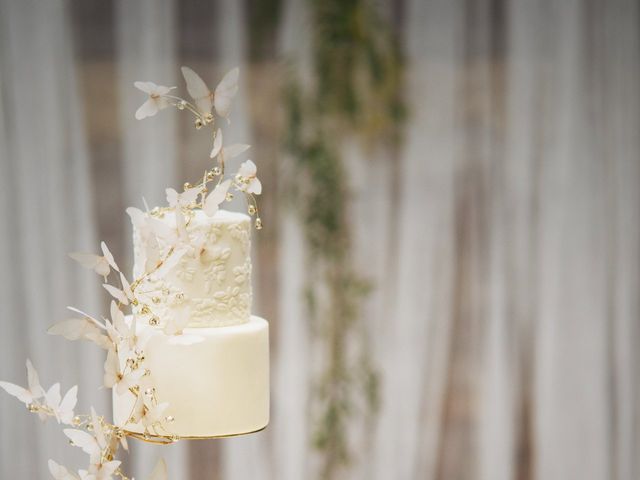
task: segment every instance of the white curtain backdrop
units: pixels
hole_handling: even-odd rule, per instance
[[[407,68],[407,100],[410,112],[401,151],[364,155],[354,144],[344,148],[353,183],[355,262],[376,287],[363,308],[374,363],[381,373],[381,409],[369,435],[354,434],[355,456],[343,479],[632,480],[639,477],[640,387],[638,376],[640,257],[640,52],[639,5],[633,0],[525,0],[462,2],[443,0],[388,1],[379,7],[399,13]],[[69,2],[0,1],[0,380],[24,381],[24,358],[31,357],[46,383],[81,384],[80,405],[109,409],[104,393],[97,391],[103,363],[98,351],[44,335],[47,326],[63,316],[67,303],[98,311],[103,307],[93,274],[80,270],[64,256],[70,250],[94,250],[98,244],[92,181],[86,136],[84,95],[78,84]],[[279,224],[277,319],[272,319],[272,423],[258,435],[196,445],[185,442],[168,448],[141,446],[132,453],[137,478],[143,478],[159,454],[167,459],[173,478],[293,479],[314,478],[315,453],[311,447],[308,403],[313,343],[301,295],[305,279],[303,231],[294,216],[281,207],[279,218],[265,220]],[[178,67],[191,54],[179,51],[181,1],[114,1],[115,58],[121,144],[121,177],[108,180],[122,183],[121,241],[125,251],[130,247],[126,205],[163,202],[164,187],[182,184],[186,151],[183,118],[173,112],[139,123],[132,116],[142,97],[131,85],[135,79],[181,85]],[[75,457],[56,425],[43,426],[5,395],[0,396],[0,478],[47,478],[46,459],[74,462]],[[232,65],[248,66],[246,1],[218,0],[209,21],[217,44],[210,50],[216,76]],[[308,79],[310,28],[305,0],[284,0],[277,43],[282,58],[292,59]],[[248,87],[243,83],[228,136],[252,143]],[[257,283],[256,313],[266,302]],[[260,165],[260,151],[251,154]]]
[[[71,41],[68,11],[64,2],[54,0],[49,2],[1,0],[0,5],[0,193],[0,317],[0,379],[26,385],[25,358],[33,360],[45,388],[60,380],[64,392],[76,383],[80,386],[79,403],[86,411],[91,404],[101,411],[108,409],[105,391],[98,391],[103,360],[100,353],[88,345],[70,345],[61,338],[46,336],[46,328],[67,315],[65,305],[74,305],[90,311],[99,307],[97,284],[93,272],[82,271],[65,254],[71,251],[91,251],[97,247],[91,185],[85,136],[81,91],[78,87]],[[47,458],[67,463],[82,457],[70,447],[58,426],[50,422],[44,426],[4,392],[0,397],[0,478],[48,478]]]

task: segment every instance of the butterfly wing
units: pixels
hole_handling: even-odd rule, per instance
[[[179,205],[186,207],[192,203],[195,202],[198,196],[202,192],[201,188],[191,188],[184,191],[180,196]]]
[[[221,129],[218,129],[215,136],[214,140],[213,147],[210,153],[210,158],[215,158],[220,152],[222,148],[223,140],[223,138]]]
[[[213,96],[206,84],[198,74],[188,67],[182,66],[181,70],[186,83],[187,90],[189,94],[193,99],[199,112],[204,115],[210,114],[213,104]]]
[[[232,159],[241,154],[250,148],[250,145],[246,144],[232,144],[222,149],[223,157],[226,160]]]
[[[44,394],[44,390],[41,385],[39,380],[39,376],[37,372],[30,359],[27,359],[26,362],[28,385],[29,390],[34,399],[41,398]]]
[[[207,197],[205,201],[204,208],[205,213],[209,216],[213,216],[218,210],[220,205],[225,199],[228,191],[231,184],[231,180],[227,179],[214,188],[214,189]]]
[[[119,360],[117,355],[114,349],[109,349],[108,351],[106,360],[104,364],[104,373],[103,382],[104,386],[108,388],[112,388],[116,384],[118,380],[119,370]]]
[[[109,284],[104,283],[103,286],[112,296],[114,298],[124,305],[128,305],[129,304],[129,300],[125,294],[122,290]]]
[[[234,68],[226,74],[216,88],[214,96],[214,103],[215,109],[219,116],[226,118],[229,116],[232,101],[238,90],[239,68]]]
[[[60,421],[66,424],[71,424],[73,419],[74,413],[74,409],[77,403],[77,393],[78,389],[77,385],[67,391],[67,392],[60,403],[59,411]]]
[[[101,248],[104,257],[112,268],[117,271],[120,271],[119,268],[116,263],[112,254],[103,240],[101,243]]]
[[[34,399],[29,390],[25,388],[15,384],[8,382],[0,381],[0,387],[8,393],[8,394],[13,396],[22,402],[26,404],[32,403]]]
[[[99,261],[100,256],[94,254],[78,252],[73,252],[68,254],[69,257],[76,261],[82,266],[86,268],[91,269],[95,268]]]
[[[179,195],[177,191],[172,188],[168,188],[165,190],[166,194],[166,198],[168,203],[171,207],[175,207],[178,203],[179,199]]]
[[[100,456],[101,450],[95,437],[84,431],[76,429],[64,429],[63,432],[71,441],[73,445],[79,447],[86,453],[90,455],[92,459]]]
[[[70,318],[56,323],[50,327],[47,331],[48,334],[62,336],[68,340],[73,341],[86,338],[88,339],[93,338],[101,333],[99,328],[90,320],[86,318]]]

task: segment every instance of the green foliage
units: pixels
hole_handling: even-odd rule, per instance
[[[385,20],[370,2],[363,0],[309,0],[314,27],[312,47],[313,85],[304,86],[293,77],[285,88],[285,147],[294,161],[293,202],[302,220],[309,251],[306,296],[309,313],[322,353],[323,365],[314,386],[311,406],[315,422],[312,440],[321,457],[320,478],[332,479],[348,464],[351,457],[348,433],[349,423],[360,417],[366,419],[377,409],[379,377],[370,363],[366,330],[362,328],[361,304],[372,286],[354,269],[349,210],[349,183],[344,166],[341,148],[345,140],[358,138],[368,149],[399,142],[405,110],[402,98],[403,64],[397,42]]]

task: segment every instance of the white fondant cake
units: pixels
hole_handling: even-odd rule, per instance
[[[264,428],[269,420],[269,356],[268,323],[263,319],[251,315],[250,217],[242,214],[219,210],[212,218],[195,209],[186,220],[186,236],[181,243],[191,246],[171,268],[155,270],[153,266],[172,246],[158,234],[150,235],[134,225],[134,277],[146,276],[145,293],[140,292],[140,297],[148,296],[147,312],[141,304],[135,306],[138,337],[152,334],[144,349],[144,365],[150,372],[150,380],[159,403],[169,403],[164,414],[174,418],[167,428],[172,437],[213,437],[249,433]],[[130,420],[136,396],[128,391],[120,392],[113,390],[114,420],[126,430],[142,433],[145,427]],[[161,211],[147,216],[164,228],[176,230],[175,213]],[[185,313],[189,316],[184,327],[170,332],[166,327],[169,321]],[[165,432],[154,432],[164,436]]]
[[[209,437],[233,435],[258,431],[269,423],[269,357],[268,324],[261,318],[253,316],[248,323],[233,326],[185,329],[185,335],[195,335],[204,337],[203,341],[189,345],[172,342],[173,338],[162,333],[159,327],[139,326],[137,330],[154,329],[156,334],[150,339],[145,350],[146,360],[159,401],[169,403],[164,414],[172,416],[175,420],[166,427],[171,433],[183,437]],[[132,410],[135,398],[129,391],[120,397],[114,388],[114,417],[116,424],[125,425]],[[127,430],[143,433],[142,425],[126,425]]]

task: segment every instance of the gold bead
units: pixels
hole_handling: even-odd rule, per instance
[[[263,227],[263,225],[261,220],[258,216],[255,221],[255,227],[257,230],[261,230]]]
[[[130,368],[132,368],[133,367],[135,362],[132,358],[128,358],[126,361],[127,366]]]
[[[156,304],[160,303],[161,299],[158,297],[153,297],[152,300],[153,303]]]
[[[185,191],[191,188],[192,186],[189,182],[185,182],[183,185],[183,188]]]
[[[184,293],[180,292],[175,295],[176,300],[183,300],[184,298]]]
[[[170,437],[172,442],[174,442],[174,443],[179,441],[180,437],[177,435],[175,434]]]
[[[35,403],[31,403],[27,405],[27,408],[29,412],[33,413],[38,411],[38,405],[34,404]]]
[[[203,124],[202,120],[199,118],[197,119],[196,119],[194,124],[196,129],[198,130],[202,128]]]
[[[207,172],[207,177],[206,175],[207,180],[212,180],[214,179],[216,175],[215,175],[214,171],[211,171]]]
[[[222,172],[220,167],[216,166],[217,167],[214,167],[212,171],[215,176],[219,176]]]
[[[226,194],[226,201],[231,201],[234,197],[233,193],[230,192]]]
[[[149,319],[149,323],[151,326],[155,326],[159,324],[159,319],[156,317],[154,316]]]
[[[256,212],[256,207],[253,205],[249,205],[248,210],[249,215],[254,215]]]
[[[205,117],[205,120],[207,124],[211,123],[213,120],[213,115],[211,113],[207,113]]]
[[[74,416],[72,421],[73,425],[78,426],[81,424],[81,418],[78,416]]]
[[[148,306],[149,305],[143,305],[140,311],[141,314],[143,315],[147,315],[151,313],[151,311]]]
[[[179,103],[178,101],[177,108],[180,110],[184,110],[186,106],[186,102],[183,100],[182,99]]]

